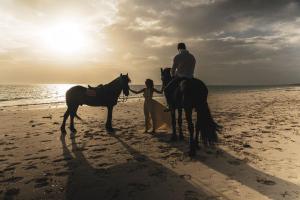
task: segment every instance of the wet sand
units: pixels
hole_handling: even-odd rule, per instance
[[[185,125],[185,142],[169,142],[170,133],[162,131],[155,134],[144,133],[143,100],[137,100],[118,104],[115,108],[113,116],[113,124],[117,131],[113,134],[108,134],[104,128],[106,113],[104,108],[81,107],[78,113],[84,121],[76,120],[77,133],[73,136],[68,129],[67,135],[61,135],[59,128],[65,108],[24,109],[26,108],[4,109],[0,111],[0,148],[0,199],[150,199],[183,199],[187,200],[206,199],[300,199],[300,94],[299,87],[267,90],[210,94],[209,102],[214,118],[223,128],[220,138],[220,144],[214,148],[201,147],[195,158],[191,159],[187,156],[188,144],[188,137]]]

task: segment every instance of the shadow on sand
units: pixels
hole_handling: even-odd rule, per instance
[[[197,161],[202,163],[208,167],[228,177],[233,180],[235,180],[244,185],[256,191],[269,198],[274,200],[289,199],[299,199],[300,190],[300,186],[291,182],[285,180],[271,175],[259,170],[240,160],[236,157],[217,147],[214,151],[216,155],[209,156],[205,151],[205,147],[197,151],[197,156],[192,160]],[[184,143],[170,143],[169,140],[170,135],[163,132],[159,132],[161,133],[151,134],[155,137],[161,142],[167,143],[171,146],[177,149],[182,152],[186,153],[188,144]],[[214,154],[211,151],[210,154]]]
[[[112,199],[165,199],[180,200],[184,199],[188,200],[207,199],[216,199],[216,195],[209,192],[203,189],[194,187],[192,184],[169,169],[145,156],[137,151],[115,135],[116,140],[120,142],[132,157],[129,161],[128,159],[126,163],[107,168],[97,168],[91,165],[87,159],[76,141],[77,137],[71,137],[69,146],[67,144],[65,136],[62,134],[61,140],[64,158],[67,162],[67,167],[70,173],[68,179],[65,195],[65,199],[103,199],[107,200]]]

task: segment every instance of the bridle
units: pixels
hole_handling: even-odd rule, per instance
[[[121,82],[122,86],[122,97],[120,97],[118,98],[122,100],[120,101],[124,103],[125,102],[127,102],[128,98],[129,95],[126,96],[124,93],[124,89],[125,89],[124,85],[124,81],[122,78]],[[126,77],[128,78],[128,83],[127,84],[131,81],[129,78],[130,77]],[[129,90],[129,85],[128,88]]]

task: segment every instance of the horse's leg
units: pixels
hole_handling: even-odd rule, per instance
[[[173,109],[171,111],[172,127],[172,132],[171,141],[175,141],[177,140],[176,127],[176,111],[177,110]]]
[[[70,114],[69,112],[69,108],[68,107],[63,117],[63,122],[61,126],[61,131],[62,133],[66,133],[65,127],[66,123],[66,121],[68,118]]]
[[[183,140],[184,138],[182,130],[182,109],[180,109],[182,108],[178,109],[178,119],[179,133],[179,140]]]
[[[197,115],[196,128],[194,129],[196,129],[195,144],[196,148],[199,149],[200,149],[199,142],[200,127],[200,119],[201,121],[200,117],[200,113],[201,112],[197,111]]]
[[[112,132],[114,131],[112,127],[112,116],[113,106],[108,106],[107,109],[107,114],[106,129],[107,131]]]
[[[190,108],[185,108],[186,119],[188,124],[188,128],[190,135],[189,141],[190,145],[190,149],[189,154],[190,156],[194,156],[196,153],[195,143],[194,138],[194,127],[192,119],[192,109]]]
[[[76,115],[76,113],[78,109],[79,105],[75,105],[71,107],[70,108],[70,112],[69,110],[70,114],[70,130],[75,133],[76,131],[77,133],[77,131],[74,126],[74,118]]]

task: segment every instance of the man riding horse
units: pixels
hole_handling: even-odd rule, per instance
[[[211,113],[207,102],[208,90],[204,82],[193,77],[196,61],[193,55],[187,51],[184,43],[179,43],[177,49],[178,47],[179,54],[175,56],[173,65],[171,69],[169,68],[161,69],[161,77],[165,94],[169,107],[168,111],[170,111],[172,120],[172,133],[171,140],[173,141],[177,140],[176,127],[176,109],[178,112],[179,139],[183,140],[182,123],[182,110],[184,110],[188,127],[190,146],[189,156],[194,156],[198,147],[199,137],[200,136],[203,143],[206,146],[214,145],[218,140],[217,132],[220,130],[220,126],[215,122]],[[197,119],[194,127],[192,116],[193,111],[197,113]]]
[[[180,53],[175,56],[173,61],[173,65],[171,69],[171,75],[174,79],[168,84],[164,90],[164,91],[169,108],[168,110],[169,112],[173,105],[174,107],[175,101],[174,96],[173,94],[175,90],[179,85],[182,80],[186,80],[193,79],[194,75],[194,72],[196,61],[195,57],[186,49],[186,47],[185,43],[178,43],[178,44],[177,48],[179,52]]]

